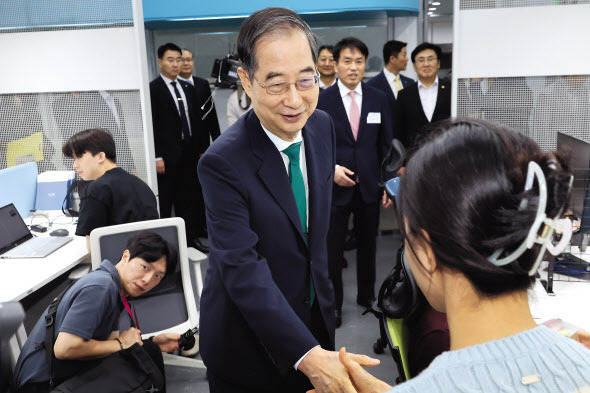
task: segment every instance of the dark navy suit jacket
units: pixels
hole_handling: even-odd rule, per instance
[[[392,108],[396,100],[395,96],[383,71],[382,71],[365,83],[368,85],[374,87],[380,90],[386,94],[392,106]],[[414,80],[401,74],[399,74],[402,85],[404,89],[410,86],[414,81]]]
[[[451,114],[451,86],[450,82],[444,79],[439,79],[439,84],[436,104],[431,121],[428,120],[424,111],[419,93],[418,83],[414,82],[410,87],[406,88],[399,92],[395,108],[394,119],[394,126],[407,152],[408,160],[424,139],[433,129],[436,122],[450,118]]]
[[[360,190],[364,203],[375,203],[380,199],[381,164],[389,149],[393,138],[392,119],[387,99],[383,92],[363,83],[362,90],[361,118],[357,140],[355,141],[350,124],[343,102],[338,84],[333,85],[320,93],[318,104],[318,108],[327,112],[333,118],[336,134],[336,163],[347,168],[355,173],[354,177],[358,176]],[[344,187],[334,184],[333,193],[333,204],[340,207],[350,202],[353,196],[353,187]],[[369,113],[380,113],[380,122],[371,125],[368,121]]]
[[[158,76],[157,78],[150,82],[150,92],[155,154],[155,156],[163,158],[166,165],[170,164],[175,165],[180,163],[182,154],[182,123],[180,115],[169,89],[162,77]],[[190,143],[192,152],[195,156],[205,151],[206,146],[201,146],[199,134],[203,129],[201,120],[198,109],[196,105],[198,101],[194,87],[188,82],[177,79],[186,96],[192,135]]]
[[[250,110],[218,138],[199,161],[198,168],[206,206],[210,249],[209,264],[201,300],[200,329],[200,347],[203,360],[209,371],[238,385],[274,389],[283,384],[288,373],[294,373],[294,365],[305,353],[319,343],[311,333],[310,270],[326,330],[330,337],[330,343],[320,343],[326,350],[334,347],[334,308],[333,289],[328,277],[327,254],[327,239],[334,168],[334,126],[329,116],[318,109],[311,115],[302,131],[304,141],[309,191],[309,249],[306,245],[296,205],[285,166],[278,150],[265,133],[254,111]]]

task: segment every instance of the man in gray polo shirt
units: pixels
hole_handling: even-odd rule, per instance
[[[173,272],[175,267],[175,259],[170,257],[170,251],[167,242],[157,234],[149,232],[142,232],[130,238],[120,261],[115,265],[106,259],[98,269],[77,281],[64,295],[58,307],[55,320],[54,375],[57,385],[78,373],[93,367],[103,358],[137,343],[143,345],[140,331],[133,327],[119,334],[119,316],[124,308],[123,297],[138,296],[150,290],[160,282],[166,272]],[[33,329],[22,350],[15,368],[14,379],[15,390],[20,393],[37,392],[48,392],[50,373],[43,344],[46,332],[45,321],[46,310]],[[168,352],[178,349],[179,334],[164,334],[153,338],[153,342],[158,345],[162,351]]]

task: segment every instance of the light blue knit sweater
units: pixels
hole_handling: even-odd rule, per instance
[[[590,389],[590,351],[578,342],[563,336],[541,325],[530,330],[497,340],[441,354],[419,376],[393,388],[390,393],[468,393],[512,393],[516,392],[571,393],[578,392],[581,388]],[[522,378],[536,374],[540,377],[539,381],[526,385],[521,382]]]

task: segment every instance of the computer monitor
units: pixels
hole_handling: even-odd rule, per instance
[[[574,178],[572,194],[569,205],[571,210],[575,216],[581,219],[581,227],[580,234],[582,234],[590,232],[590,143],[584,141],[574,137],[559,132],[557,140],[557,150],[561,153],[568,155],[570,158],[570,165],[573,171]],[[573,240],[572,244],[578,243],[578,237],[580,241],[582,236],[579,236]]]

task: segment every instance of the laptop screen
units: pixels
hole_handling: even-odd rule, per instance
[[[32,237],[31,233],[18,212],[15,206],[12,203],[1,208],[0,209],[0,254],[1,254],[11,249],[16,245],[22,243],[22,241]]]

